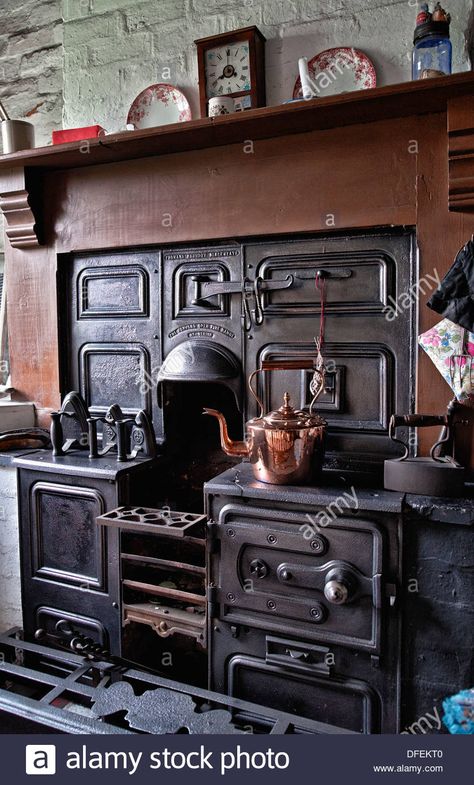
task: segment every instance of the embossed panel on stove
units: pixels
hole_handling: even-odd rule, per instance
[[[230,504],[222,509],[219,519],[219,536],[221,552],[218,575],[212,575],[212,580],[219,588],[219,600],[223,609],[223,617],[230,623],[239,623],[287,633],[289,625],[293,633],[370,650],[379,650],[380,644],[382,604],[381,594],[384,546],[384,537],[381,527],[374,521],[359,518],[352,520],[345,514],[353,502],[348,499],[347,504],[340,501],[329,510],[314,510],[310,515],[252,510]],[[345,605],[332,604],[325,598],[324,587],[335,568],[348,574],[353,584],[353,593]],[[317,550],[312,547],[316,541],[324,546]]]
[[[118,402],[125,413],[132,414],[141,409],[149,410],[151,391],[154,386],[153,375],[159,370],[150,368],[149,354],[146,348],[139,344],[113,343],[106,344],[88,343],[81,348],[79,358],[81,392],[92,414],[97,415],[104,414],[112,403]]]
[[[395,359],[391,351],[385,346],[374,343],[356,342],[352,343],[326,343],[324,349],[324,355],[327,368],[327,391],[321,395],[315,405],[315,410],[322,412],[332,430],[387,434],[395,396]],[[264,374],[263,386],[265,411],[280,407],[285,391],[289,392],[297,408],[308,409],[312,397],[310,391],[311,373],[304,370],[269,373]],[[265,346],[258,361],[275,361],[289,357],[293,358],[314,356],[314,344],[307,343],[291,344],[278,343]]]
[[[32,488],[30,494],[30,521],[34,577],[80,587],[86,590],[106,591],[106,557],[104,531],[96,525],[95,518],[104,513],[106,506],[102,495],[96,490],[46,482],[38,482]],[[67,526],[67,536],[65,536],[65,526]]]
[[[229,294],[217,294],[206,298],[205,284],[214,283],[222,283],[229,280],[229,270],[227,266],[216,262],[211,264],[201,263],[189,263],[178,266],[174,273],[174,298],[174,307],[173,318],[211,315],[214,317],[224,317],[229,316]]]
[[[149,313],[149,283],[147,270],[139,266],[123,266],[99,268],[87,267],[80,274],[77,279],[77,285],[78,319],[92,319],[136,317],[147,317]]]
[[[327,388],[314,407],[329,422],[325,464],[345,470],[351,464],[372,470],[385,459],[400,456],[400,448],[389,439],[388,424],[392,412],[410,412],[413,408],[415,377],[416,308],[413,298],[407,296],[416,280],[416,244],[413,230],[398,228],[365,232],[335,233],[317,237],[265,240],[244,246],[246,271],[262,277],[259,287],[263,309],[263,319],[252,330],[246,345],[246,370],[251,371],[258,367],[264,356],[270,357],[275,347],[282,349],[281,359],[315,356],[315,339],[319,336],[321,324],[321,292],[316,285],[318,270],[324,270],[326,299],[323,354],[328,368]],[[287,386],[296,406],[307,408],[309,375],[305,372],[272,372],[266,386],[265,410],[271,410],[280,406]],[[274,292],[263,283],[282,278],[289,274],[294,277],[294,286]],[[249,395],[245,419],[256,416],[257,408]],[[391,318],[395,306],[402,302],[396,318]]]
[[[326,309],[328,313],[350,313],[361,312],[380,313],[387,304],[389,296],[393,296],[395,261],[387,252],[375,250],[335,252],[273,256],[265,258],[258,267],[257,273],[264,280],[280,279],[292,274],[294,281],[292,288],[279,291],[270,291],[263,294],[263,309],[266,316],[288,315],[320,313],[320,293],[316,286],[316,271],[321,269],[329,273],[326,297]]]
[[[241,315],[242,262],[240,246],[216,246],[192,248],[186,247],[163,251],[163,354],[165,358],[176,345],[184,341],[206,340],[227,345],[240,361],[241,349]],[[206,286],[213,286],[231,288],[231,292],[219,290],[215,293],[206,291]]]
[[[58,260],[59,286],[62,310],[59,326],[61,348],[61,392],[63,396],[71,390],[77,390],[91,402],[93,415],[102,415],[114,403],[118,403],[128,416],[143,408],[152,416],[157,439],[163,439],[163,413],[156,394],[156,376],[163,360],[161,352],[161,295],[162,271],[161,252],[157,249],[111,250],[60,256]]]

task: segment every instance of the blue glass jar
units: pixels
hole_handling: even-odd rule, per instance
[[[452,74],[452,46],[449,31],[449,23],[429,21],[418,26],[415,31],[412,74],[412,80]]]

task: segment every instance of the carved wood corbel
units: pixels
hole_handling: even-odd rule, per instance
[[[13,248],[22,248],[35,247],[39,245],[37,221],[30,203],[31,195],[27,182],[25,171],[23,167],[17,167],[2,172],[0,178],[0,209],[5,219],[5,232]]]
[[[449,166],[449,211],[464,212],[474,212],[474,96],[463,96],[448,101],[448,144]]]

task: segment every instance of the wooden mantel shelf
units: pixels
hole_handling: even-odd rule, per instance
[[[474,95],[474,72],[467,72],[446,77],[405,83],[308,101],[253,110],[215,118],[208,118],[138,131],[119,133],[88,141],[43,147],[0,156],[0,172],[15,168],[52,170],[74,168],[168,154],[273,137],[407,116],[446,112],[449,100]]]

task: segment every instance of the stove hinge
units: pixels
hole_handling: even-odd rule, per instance
[[[209,519],[206,524],[207,528],[207,545],[208,555],[216,554],[220,553],[220,549],[219,530],[220,528],[218,523],[211,519]]]
[[[386,583],[385,586],[385,595],[387,599],[388,597],[390,607],[395,607],[397,600],[397,588],[396,584],[392,583]]]
[[[219,614],[219,588],[212,583],[209,583],[207,587],[208,614],[209,619],[216,618]]]
[[[373,603],[374,607],[380,610],[384,605],[384,603],[387,599],[391,608],[396,605],[397,595],[397,586],[393,583],[383,583],[381,574],[374,575],[372,580],[373,584]]]

